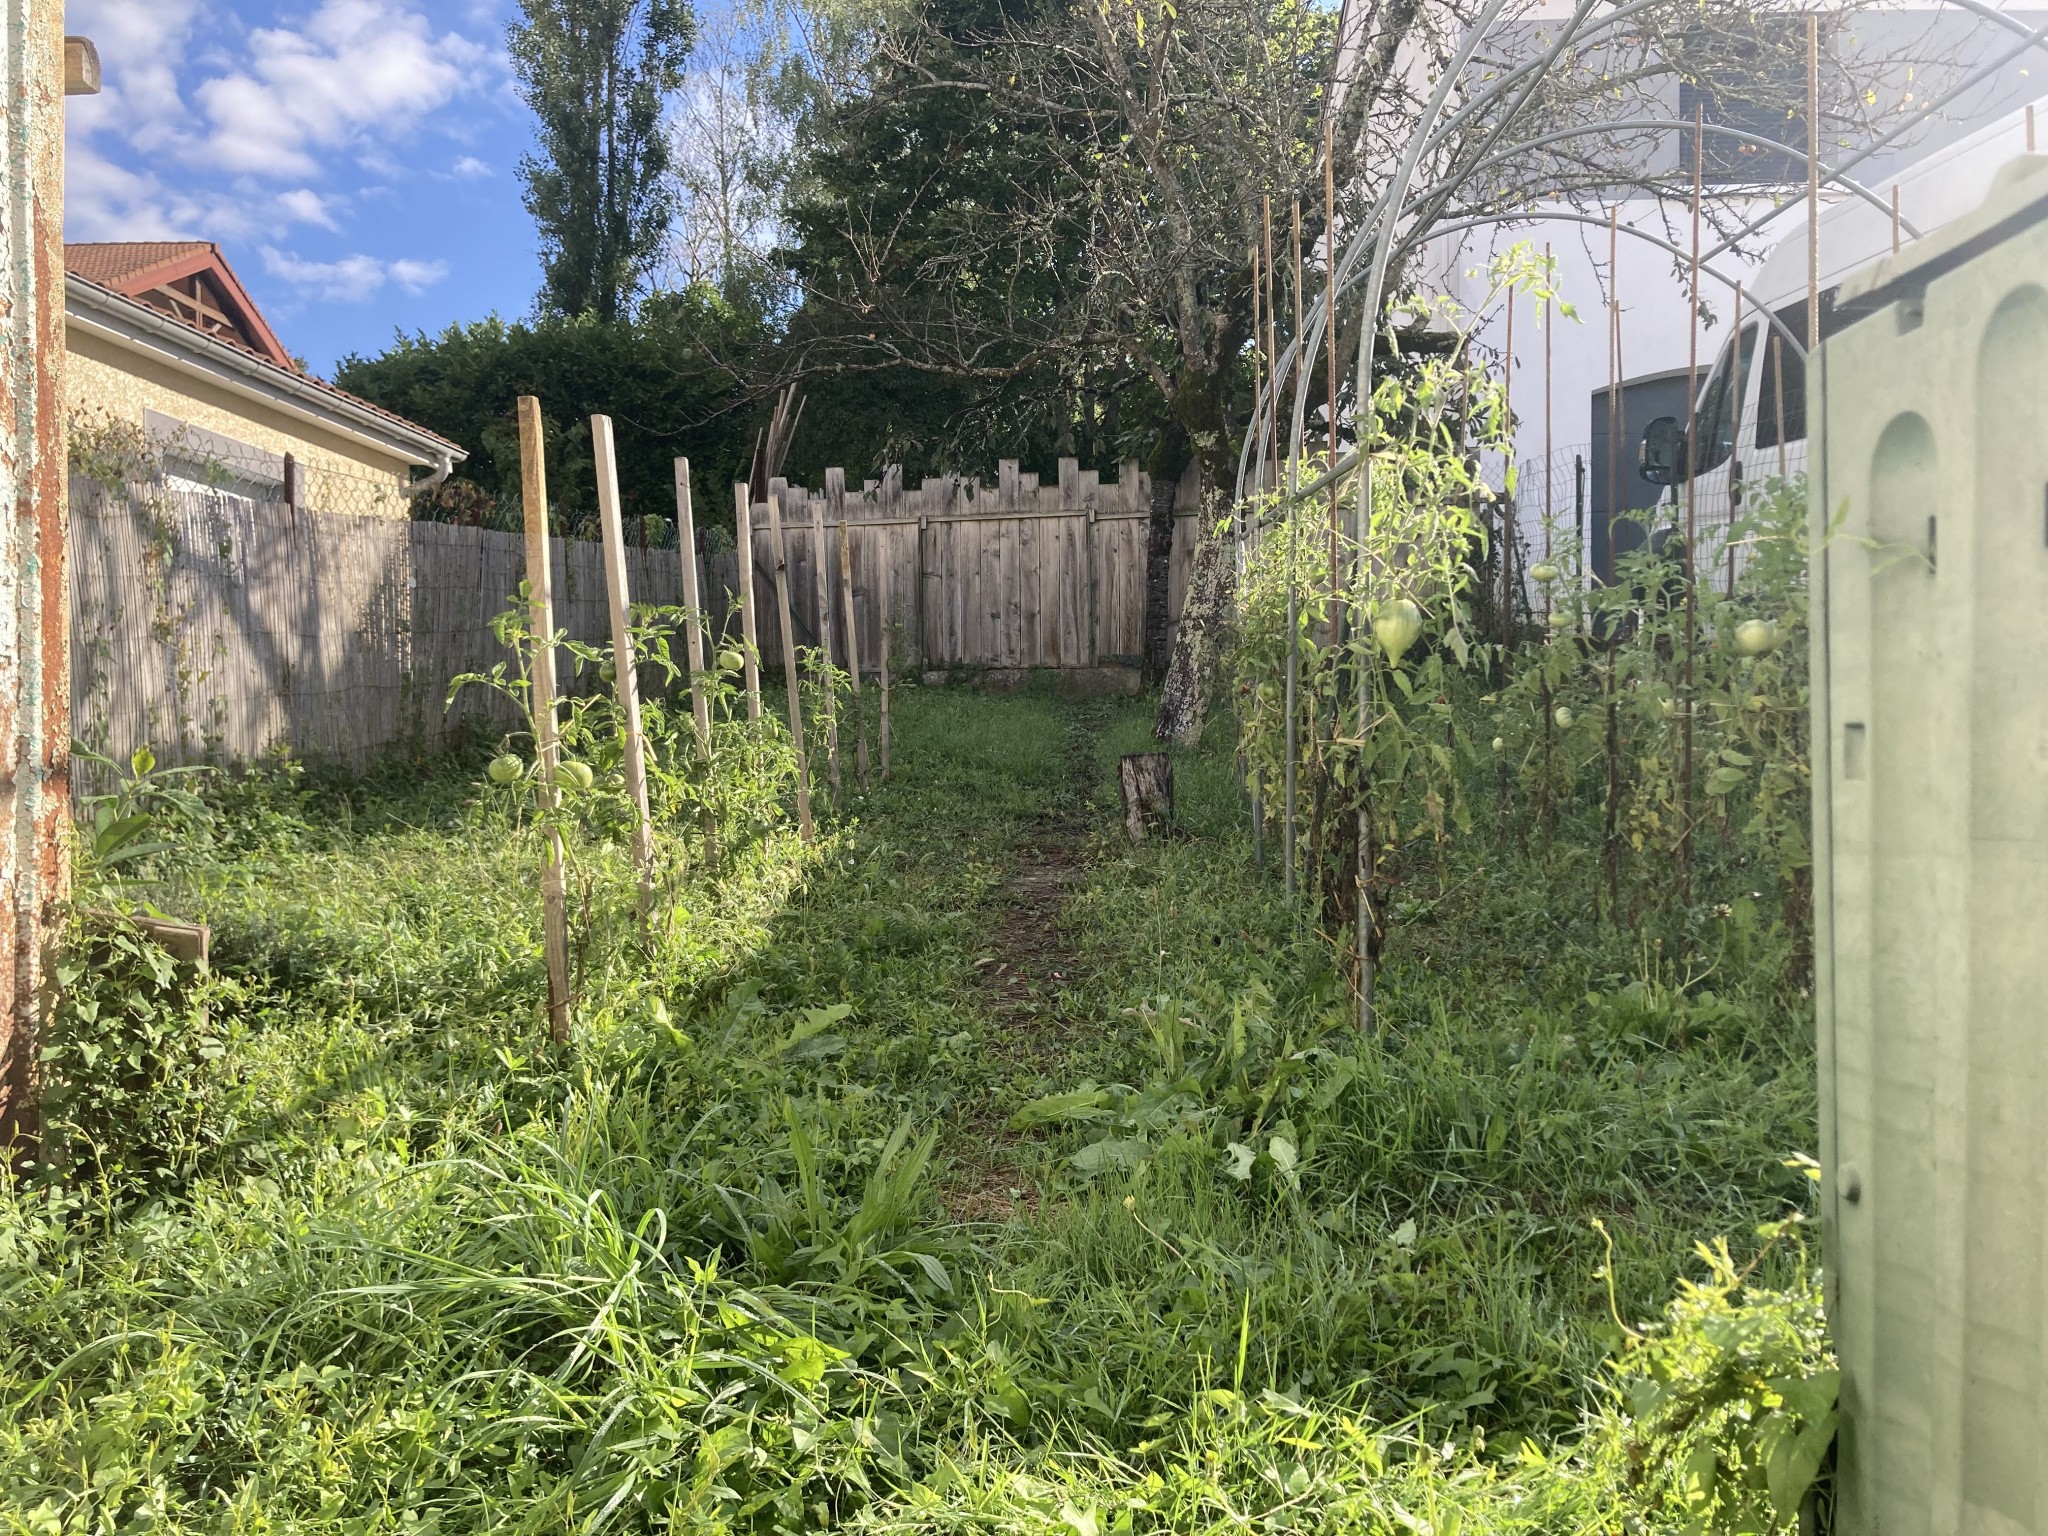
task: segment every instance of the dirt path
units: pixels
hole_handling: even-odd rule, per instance
[[[1078,1022],[1064,1013],[1065,995],[1075,982],[1078,959],[1063,925],[1064,907],[1087,872],[1090,820],[1084,810],[1093,764],[1087,747],[1093,724],[1083,716],[1070,721],[1072,780],[1064,803],[1037,816],[1009,851],[1009,866],[978,963],[979,1005],[989,1021],[983,1043],[1009,1083],[1028,1083],[1058,1076]],[[1037,1204],[1035,1181],[1022,1167],[1019,1154],[1037,1138],[1006,1127],[1012,1104],[991,1102],[955,1126],[952,1168],[941,1192],[951,1216],[961,1221],[1003,1221]]]

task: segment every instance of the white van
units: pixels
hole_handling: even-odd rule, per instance
[[[1745,487],[1805,468],[1806,402],[1804,359],[1760,313],[1769,310],[1802,347],[1806,339],[1807,257],[1806,221],[1802,217],[1773,249],[1755,279],[1742,293],[1742,329],[1723,346],[1695,401],[1692,440],[1699,445],[1692,468],[1699,526],[1724,526],[1740,513]],[[1872,189],[1888,204],[1895,185],[1902,224],[1924,235],[1981,204],[2001,167],[2027,152],[2029,108],[2022,108],[1922,158]],[[1852,194],[1823,207],[1820,214],[1819,277],[1822,337],[1837,328],[1833,299],[1846,278],[1894,249],[1891,212]],[[1684,495],[1687,472],[1687,422],[1667,416],[1649,424],[1639,449],[1642,478],[1672,488],[1668,502]],[[2048,134],[2048,96],[2032,108]],[[1731,297],[1723,292],[1715,307],[1732,313]]]

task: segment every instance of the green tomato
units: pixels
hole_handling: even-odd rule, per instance
[[[592,788],[595,781],[594,771],[588,763],[569,759],[560,765],[560,778],[567,786],[579,792],[587,792]]]
[[[503,786],[508,786],[517,782],[524,776],[526,770],[524,761],[515,754],[507,753],[496,757],[487,765],[487,775],[491,782]]]
[[[743,666],[743,658],[740,652],[729,649],[718,651],[715,659],[717,668],[722,672],[731,673],[740,671]]]
[[[1491,740],[1492,750],[1496,753],[1501,753],[1505,751],[1506,745],[1504,738],[1500,736],[1497,736]]]
[[[616,662],[608,657],[599,667],[600,680],[607,684],[615,683],[617,678]]]
[[[1737,626],[1734,633],[1736,649],[1745,656],[1756,656],[1765,654],[1776,648],[1779,640],[1776,624],[1769,620],[1753,618],[1742,621]]]
[[[1568,706],[1560,705],[1554,711],[1553,718],[1558,728],[1562,730],[1568,730],[1574,722],[1574,713]]]
[[[1377,606],[1372,617],[1373,635],[1391,660],[1398,662],[1421,635],[1423,624],[1422,611],[1412,600],[1401,598]]]
[[[1575,618],[1571,613],[1561,610],[1555,610],[1548,616],[1547,623],[1554,630],[1562,630],[1572,627]]]
[[[1536,582],[1543,585],[1548,585],[1557,581],[1562,573],[1556,564],[1546,561],[1529,568],[1529,576]]]

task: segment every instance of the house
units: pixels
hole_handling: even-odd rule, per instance
[[[161,460],[166,481],[327,511],[405,518],[411,491],[444,478],[467,454],[450,440],[313,376],[288,353],[214,243],[202,241],[66,243],[65,334],[65,406],[74,432],[105,426],[140,435]]]

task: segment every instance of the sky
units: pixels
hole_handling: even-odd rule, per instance
[[[531,120],[514,93],[503,40],[512,0],[316,0],[299,7],[265,5],[259,0],[70,0],[66,31],[94,39],[103,64],[103,93],[67,101],[67,240],[206,239],[216,241],[286,346],[324,376],[349,352],[381,352],[397,330],[437,332],[452,322],[528,312],[539,279],[534,234],[520,201],[519,160],[532,147]]]

